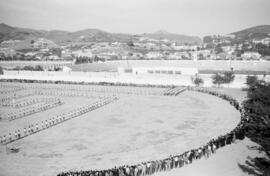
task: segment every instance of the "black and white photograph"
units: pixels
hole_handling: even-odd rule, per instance
[[[0,176],[232,176],[270,176],[270,0],[0,0]]]

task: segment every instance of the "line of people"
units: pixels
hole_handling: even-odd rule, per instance
[[[164,86],[146,85],[140,85],[140,86],[124,84],[113,83],[110,85],[103,85],[102,83],[90,84],[88,85],[83,83],[79,83],[75,84],[74,82],[70,82],[70,83],[67,81],[60,84],[62,85],[54,84],[53,85],[54,82],[33,81],[36,83],[32,84],[23,84],[19,86],[23,89],[28,89],[46,91],[50,90],[49,92],[73,91],[82,92],[77,96],[84,96],[90,92],[105,93],[111,93],[113,94],[118,93],[125,94],[146,95],[163,95],[162,89],[159,88],[164,88]],[[11,82],[6,82],[3,84],[9,84],[11,88],[13,84],[15,87],[15,84]],[[73,96],[71,95],[75,93],[65,93],[67,97],[68,96]],[[15,80],[13,81],[24,82],[23,80]],[[46,84],[39,84],[39,82],[42,83],[48,83]],[[4,81],[6,80],[1,80]],[[79,95],[82,94],[84,95]]]
[[[94,97],[92,93],[91,92],[83,91],[67,90],[61,90],[63,91],[55,89],[43,90],[39,89],[41,90],[36,90],[36,94],[41,95],[49,95],[64,96],[79,97],[77,96],[82,97],[92,97],[90,98]]]
[[[3,94],[7,94],[17,92],[23,90],[23,88],[17,86],[13,87],[7,87],[2,85],[0,86],[1,88],[0,94],[2,95]]]
[[[28,107],[23,109],[21,109],[17,111],[8,113],[3,116],[3,119],[8,119],[10,121],[30,115],[43,111],[59,106],[65,103],[59,99],[54,99],[53,101],[45,102],[40,104],[36,104],[33,106]]]
[[[238,110],[241,114],[241,119],[237,126],[231,131],[224,135],[222,135],[216,138],[211,140],[204,145],[199,147],[195,149],[192,149],[179,155],[171,156],[167,158],[161,160],[151,161],[140,163],[136,165],[126,165],[105,170],[100,170],[78,171],[69,171],[60,173],[56,176],[142,176],[151,175],[157,172],[168,171],[175,168],[180,168],[187,164],[191,164],[195,160],[203,158],[201,157],[208,158],[210,155],[215,153],[217,149],[233,143],[237,140],[243,140],[245,137],[245,128],[244,126],[248,119],[244,110],[240,105],[238,101],[232,97],[227,95],[201,88],[191,87],[187,87],[187,90],[197,91],[200,92],[205,93],[216,96],[223,99],[227,101]]]
[[[117,86],[109,86],[93,85],[89,86],[85,85],[84,86],[79,84],[79,85],[62,84],[60,88],[60,86],[56,84],[57,85],[44,84],[46,85],[27,85],[23,87],[26,89],[42,90],[42,91],[46,90],[50,92],[59,92],[59,90],[64,91],[70,92],[70,91],[74,92],[78,92],[79,95],[81,91],[84,95],[84,92],[90,93],[88,92],[108,93],[115,93],[132,94],[136,94],[141,95],[139,94],[146,95],[161,95],[163,91],[159,90],[153,90],[153,88],[143,87],[137,87]],[[71,93],[62,93],[65,94],[68,96],[73,96],[69,94]]]
[[[55,101],[55,98],[39,97],[31,97],[33,98],[29,98],[20,100],[14,99],[10,101],[7,101],[1,104],[0,104],[2,107],[6,107],[19,108],[29,106],[37,103],[46,102],[51,102]]]
[[[26,97],[35,95],[35,92],[32,90],[26,90],[28,91],[24,90],[26,91],[14,93],[10,94],[9,92],[6,96],[1,96],[0,100],[0,104],[2,104],[8,101],[12,101],[13,99],[17,99]]]
[[[16,130],[12,134],[11,132],[7,135],[0,136],[0,140],[1,144],[5,145],[28,136],[36,133],[54,126],[63,122],[82,115],[88,112],[92,111],[96,109],[119,99],[115,96],[111,97],[107,97],[96,102],[79,108],[69,112],[58,115],[47,120],[45,120],[40,123],[32,124],[25,127],[21,131],[20,129]]]
[[[181,93],[186,90],[186,87],[173,87],[175,88],[170,88],[164,91],[163,95],[168,96],[176,96],[180,94]]]

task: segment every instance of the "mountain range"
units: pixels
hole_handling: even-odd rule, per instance
[[[163,30],[158,30],[160,31],[157,31],[153,33],[149,33],[142,35],[145,37],[153,39],[167,39],[171,41],[176,41],[180,43],[198,43],[198,44],[202,43],[202,41],[200,37],[194,36],[190,36],[178,34],[168,32]]]
[[[7,40],[18,40],[23,41],[20,43],[26,43],[29,45],[29,41],[34,40],[40,38],[45,38],[54,42],[59,45],[75,42],[120,42],[137,41],[140,37],[144,37],[152,39],[167,39],[171,41],[175,41],[181,43],[191,43],[189,44],[198,43],[202,43],[201,37],[193,36],[183,35],[172,33],[162,30],[152,33],[147,33],[135,35],[130,34],[118,33],[111,33],[103,31],[99,29],[88,29],[72,32],[60,30],[40,30],[24,28],[15,27],[2,23],[0,25],[0,42]],[[261,38],[270,37],[270,25],[262,25],[249,28],[239,31],[231,33],[236,36],[236,40],[248,40],[256,38]]]
[[[234,37],[238,40],[244,41],[245,40],[260,39],[268,37],[270,37],[270,25],[261,25],[259,26],[251,27],[243,30],[231,33],[231,34],[236,36]]]
[[[38,38],[45,38],[51,40],[57,44],[61,44],[71,42],[127,42],[131,40],[134,41],[138,40],[139,37],[146,37],[154,39],[166,39],[171,40],[182,43],[201,43],[201,39],[199,37],[183,35],[168,33],[170,32],[160,31],[153,33],[133,35],[129,34],[119,33],[111,33],[107,32],[97,29],[88,29],[71,32],[59,30],[51,30],[51,31],[22,28],[10,26],[1,22],[0,27],[0,42],[7,40],[34,40]]]

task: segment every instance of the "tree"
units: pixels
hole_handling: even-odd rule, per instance
[[[36,71],[43,71],[43,69],[40,65],[36,65],[34,69]]]
[[[16,66],[13,70],[14,70],[18,71],[22,69],[18,66]]]
[[[196,85],[198,87],[205,82],[204,81],[204,80],[196,74],[194,77],[192,75],[191,79],[192,83]]]
[[[220,44],[216,45],[215,49],[215,53],[218,54],[223,52],[223,50]]]
[[[246,81],[247,86],[249,87],[253,87],[257,84],[258,80],[258,77],[256,76],[247,76]]]
[[[214,85],[218,85],[219,88],[220,86],[220,85],[224,83],[224,77],[219,73],[215,73],[212,77],[212,82]]]
[[[35,69],[30,65],[26,65],[28,66],[24,66],[23,69],[24,70],[29,71],[33,71]]]
[[[1,75],[5,74],[3,73],[3,69],[0,65],[0,75]]]
[[[265,45],[261,43],[259,43],[255,45],[254,50],[256,51],[263,56],[269,56],[270,54],[270,45]]]
[[[133,42],[134,41],[128,41],[127,45],[130,47],[134,47],[135,46]]]
[[[205,59],[202,53],[199,53],[198,58],[200,60],[204,60]]]
[[[216,73],[216,74],[212,76],[212,83],[216,85],[218,85],[219,88],[221,84],[228,84],[228,88],[229,86],[229,84],[234,81],[235,76],[233,71],[227,71],[223,73]]]
[[[226,85],[227,83],[229,88],[229,84],[234,81],[235,77],[234,73],[232,72],[234,71],[228,71],[224,72],[223,76],[223,80]]]
[[[270,135],[270,95],[270,83],[262,80],[257,80],[257,78],[253,76],[249,76],[246,81],[248,85],[247,99],[243,102],[243,106],[249,120],[244,123],[244,128],[246,132],[246,136],[253,141],[257,143],[259,147],[258,149],[265,152],[267,156],[261,157],[256,157],[252,159],[252,163],[254,163],[257,165],[249,164],[243,169],[248,170],[255,170],[257,174],[258,171],[262,173],[261,175],[270,175]]]

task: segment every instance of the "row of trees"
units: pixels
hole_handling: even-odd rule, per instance
[[[20,71],[18,70],[31,71],[41,71],[45,70],[41,67],[43,66],[38,65],[34,66],[28,65],[26,66],[20,67],[18,66],[13,69],[13,70],[17,70]]]
[[[243,53],[248,51],[257,52],[263,56],[270,56],[270,45],[267,45],[260,43],[255,44],[250,42],[251,43],[244,43],[242,44],[242,48],[240,49],[236,49],[235,52],[236,56],[239,56],[240,57]]]
[[[259,145],[260,146],[255,148],[259,150],[259,151],[263,151],[267,155],[263,157],[257,156],[254,158],[249,157],[246,162],[246,165],[238,165],[242,170],[247,172],[250,174],[259,176],[263,175],[267,176],[270,175],[270,83],[259,79],[255,76],[248,76],[246,83],[248,87],[247,92],[247,99],[243,102],[243,106],[246,110],[248,112],[249,120],[245,125],[246,132],[246,136]]]
[[[83,56],[79,56],[81,57],[76,57],[75,62],[75,64],[90,63],[96,62],[100,61],[105,62],[105,59],[103,58],[98,57],[98,56],[91,57]]]
[[[234,81],[235,77],[235,75],[233,71],[225,71],[227,72],[219,73],[215,73],[212,77],[212,82],[213,84],[218,86],[219,87],[223,84],[227,84],[229,88],[229,84]],[[196,74],[196,75],[191,77],[191,80],[194,85],[199,86],[203,84],[204,82],[204,80]]]

